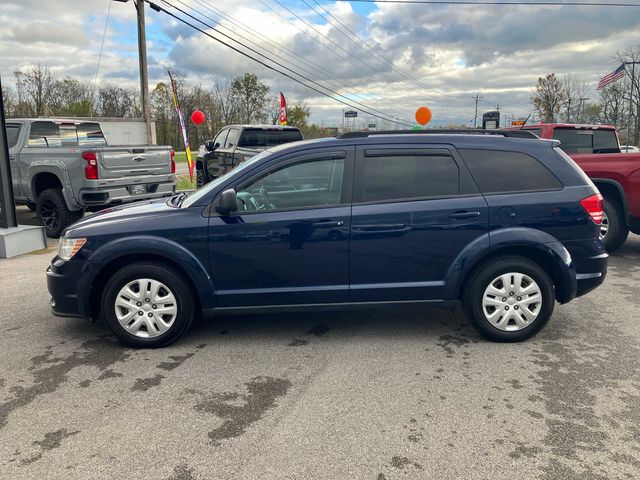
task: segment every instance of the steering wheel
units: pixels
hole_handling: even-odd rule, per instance
[[[263,201],[263,207],[261,208],[276,208],[274,204],[272,203],[270,195],[264,186],[264,184],[261,184],[259,191],[262,197]]]

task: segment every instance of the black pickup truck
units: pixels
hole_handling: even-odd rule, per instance
[[[303,136],[297,127],[293,127],[273,125],[229,125],[220,130],[213,140],[206,141],[199,149],[196,161],[197,177],[197,188],[226,173],[240,163],[269,148],[278,145],[303,140]]]

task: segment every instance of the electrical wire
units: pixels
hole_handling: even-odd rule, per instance
[[[95,95],[95,89],[102,57],[104,45],[108,24],[112,2],[112,0],[109,0],[109,2],[103,31],[99,53],[97,63],[96,71],[94,77],[91,95],[93,101]],[[91,107],[91,114],[93,114],[93,107]]]
[[[236,47],[214,36],[185,19],[167,10],[161,6],[149,0],[142,0],[150,5],[153,10],[164,13],[178,21],[185,24],[236,52],[252,60],[268,69],[272,70],[304,86],[309,89],[349,107],[354,108],[374,117],[394,123],[401,123],[405,126],[410,126],[413,124],[405,120],[392,118],[385,114],[380,115],[372,111],[371,107],[359,108],[354,105],[348,101],[345,101],[308,84],[290,74],[267,63],[263,60],[243,51]],[[200,23],[204,23],[166,0],[162,0],[163,3]],[[300,77],[315,83],[311,80],[303,76],[298,74],[270,59],[268,60]],[[254,52],[259,56],[265,57],[257,52]],[[321,86],[321,87],[331,92],[331,90]]]
[[[494,1],[472,0],[377,0],[346,0],[353,3],[402,4],[420,4],[469,5],[512,6],[543,6],[547,5],[554,6],[595,6],[599,7],[603,6],[610,7],[640,7],[640,3],[596,2],[572,2],[550,1]],[[343,0],[329,0],[332,1],[345,1]]]

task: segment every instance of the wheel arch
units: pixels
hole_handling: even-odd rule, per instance
[[[623,189],[619,182],[609,179],[594,178],[592,180],[600,192],[605,198],[617,200],[623,209],[623,215],[628,212],[627,200]]]
[[[129,237],[110,242],[92,253],[88,259],[87,264],[93,266],[83,271],[81,279],[78,283],[78,295],[80,311],[84,316],[95,319],[99,313],[101,296],[105,285],[113,273],[126,265],[142,262],[154,262],[170,266],[182,274],[189,287],[193,291],[196,302],[196,312],[201,308],[209,308],[213,306],[214,298],[214,290],[212,280],[207,270],[199,259],[186,249],[180,245],[167,239],[156,237]],[[89,289],[80,286],[90,285]]]
[[[489,244],[489,248],[483,248],[475,242],[469,245],[458,257],[450,269],[445,280],[445,288],[444,299],[453,300],[460,298],[474,270],[489,260],[504,256],[518,256],[526,258],[541,266],[554,282],[556,299],[559,303],[566,303],[575,297],[577,286],[574,264],[569,253],[563,245],[551,236],[538,230],[523,228],[501,229],[491,233],[480,243],[485,245]]]

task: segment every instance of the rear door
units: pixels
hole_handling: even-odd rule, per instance
[[[443,299],[444,279],[453,262],[465,247],[488,231],[488,211],[486,203],[454,149],[444,145],[431,148],[413,145],[394,146],[393,150],[387,147],[363,146],[357,148],[353,199],[350,259],[350,298],[353,302]]]

